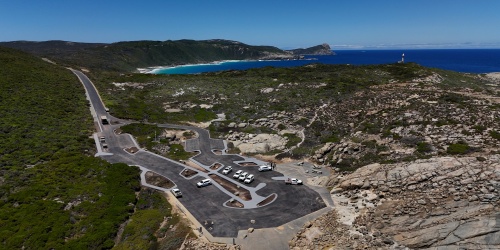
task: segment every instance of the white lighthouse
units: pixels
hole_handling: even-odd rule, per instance
[[[401,61],[398,61],[398,63],[404,63],[404,58],[405,56],[403,52]]]

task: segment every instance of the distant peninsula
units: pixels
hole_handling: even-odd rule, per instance
[[[63,41],[45,41],[41,42],[23,41],[1,42],[0,46],[8,47],[25,51],[63,65],[77,65],[83,68],[94,69],[102,69],[115,71],[128,72],[141,68],[160,66],[173,66],[178,65],[208,63],[227,60],[293,60],[303,58],[304,55],[329,55],[333,54],[328,44],[324,44],[304,49],[283,50],[273,46],[254,46],[235,41],[219,39],[203,40],[185,40],[149,41],[128,41],[113,43],[83,43]]]
[[[335,53],[333,52],[328,44],[324,43],[324,44],[319,45],[308,48],[302,48],[290,50],[286,50],[292,53],[294,55],[335,55]]]

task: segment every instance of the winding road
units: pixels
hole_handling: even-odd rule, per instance
[[[325,201],[318,193],[306,185],[296,186],[285,185],[283,180],[287,177],[277,171],[259,172],[255,166],[241,166],[236,163],[243,162],[252,162],[259,165],[266,163],[256,159],[243,157],[238,155],[216,154],[212,150],[222,151],[226,150],[224,141],[210,138],[208,130],[195,127],[167,124],[159,124],[158,127],[196,131],[198,138],[187,140],[185,147],[187,151],[195,151],[199,153],[191,159],[206,169],[207,173],[193,169],[183,164],[141,149],[134,154],[128,153],[125,148],[135,147],[139,148],[132,136],[128,134],[115,134],[114,130],[130,122],[113,117],[108,114],[94,85],[82,72],[71,69],[85,87],[87,96],[91,104],[91,111],[97,126],[101,130],[94,135],[98,151],[96,155],[112,163],[124,163],[137,166],[164,176],[173,181],[183,194],[179,201],[210,234],[215,237],[236,237],[239,230],[245,230],[249,228],[267,228],[276,227],[326,207]],[[214,174],[231,182],[236,183],[250,191],[252,199],[248,201],[243,200],[228,191],[213,180],[213,185],[201,188],[196,188],[196,182],[209,177],[209,174]],[[250,184],[244,184],[231,178],[232,173],[240,169],[255,175],[255,180]],[[233,172],[228,176],[221,174],[223,167],[216,170],[209,169],[215,163],[233,167]],[[239,200],[245,208],[234,208],[223,205],[231,199]],[[258,206],[258,203],[275,193],[277,197],[273,202],[263,206]],[[191,177],[187,178],[179,174],[185,169],[192,169],[199,173]],[[104,150],[97,137],[104,136],[108,145],[108,149]],[[106,115],[111,124],[101,125],[99,117]]]

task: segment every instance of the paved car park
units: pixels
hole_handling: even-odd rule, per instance
[[[283,174],[275,171],[260,172],[257,167],[266,163],[258,160],[237,155],[215,154],[214,150],[222,151],[226,150],[224,141],[210,138],[208,131],[201,128],[167,124],[158,125],[159,127],[190,130],[198,133],[198,138],[188,140],[185,145],[186,151],[198,151],[200,153],[191,159],[207,170],[207,174],[180,163],[141,149],[134,153],[126,152],[126,148],[139,147],[129,134],[116,134],[114,130],[131,121],[121,120],[113,117],[107,113],[95,89],[88,79],[80,72],[74,71],[81,80],[85,87],[92,107],[94,118],[106,114],[110,122],[104,126],[97,121],[95,125],[101,129],[96,138],[96,143],[100,144],[98,137],[104,137],[108,147],[106,152],[99,151],[97,155],[112,163],[124,163],[138,166],[166,177],[176,184],[176,188],[182,192],[182,197],[178,199],[182,204],[211,235],[217,237],[236,237],[239,230],[245,230],[249,228],[267,228],[279,226],[325,207],[326,205],[320,195],[307,185],[295,186],[285,185]],[[243,201],[214,181],[210,185],[198,188],[196,184],[202,180],[209,178],[209,174],[214,174],[249,190],[252,195],[252,199],[248,201]],[[239,170],[254,175],[255,180],[248,184],[233,179],[231,174]],[[245,205],[245,209],[223,206],[231,199],[239,200]],[[194,177],[186,178],[180,174],[186,168],[198,172]],[[259,202],[274,194],[276,198],[273,202],[263,206],[258,206]],[[222,175],[222,169],[227,166],[232,166],[233,170],[229,175]],[[223,166],[216,170],[209,169],[216,162]],[[255,163],[251,166],[245,166],[241,163]]]
[[[284,177],[281,173],[274,171],[258,172],[258,166],[264,162],[256,160],[233,155],[216,155],[209,151],[210,156],[197,156],[193,159],[212,159],[211,163],[218,162],[225,166],[230,164],[233,168],[233,173],[239,169],[255,175],[255,180],[248,184],[233,179],[231,174],[226,176],[221,173],[223,166],[217,170],[210,170],[209,165],[202,165],[210,172],[206,173],[200,172],[189,180],[179,174],[188,166],[142,150],[132,155],[124,151],[123,148],[135,145],[129,135],[115,135],[117,143],[108,149],[114,155],[101,156],[111,162],[122,162],[132,165],[138,165],[169,178],[182,191],[183,195],[179,200],[186,209],[215,237],[236,237],[239,230],[245,230],[249,228],[261,228],[276,227],[320,209],[326,206],[320,195],[306,185],[298,186],[289,186],[282,180],[275,180],[274,177]],[[213,173],[217,174],[238,184],[249,189],[254,188],[256,196],[250,202],[257,208],[247,209],[232,208],[222,205],[234,197],[215,182],[210,185],[200,188],[195,185]],[[262,207],[257,207],[256,203],[275,193],[277,197],[275,201]],[[242,166],[237,163],[256,161],[256,166]],[[113,135],[107,135],[108,139]],[[110,144],[114,142],[107,140]]]

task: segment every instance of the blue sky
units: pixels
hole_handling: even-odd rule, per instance
[[[200,40],[220,38],[238,41],[253,45],[270,45],[282,48],[291,48],[308,47],[327,42],[333,49],[406,48],[500,48],[500,14],[500,0],[311,0],[307,1],[257,0],[248,1],[228,0],[178,0],[138,1],[120,0],[0,0],[0,41],[29,40],[33,41],[60,40],[80,42],[109,42],[140,40],[167,40],[190,39]]]

